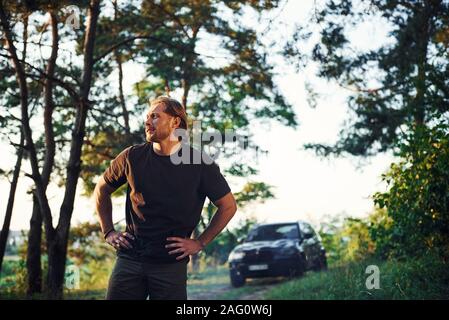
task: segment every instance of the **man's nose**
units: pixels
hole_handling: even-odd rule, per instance
[[[147,123],[146,126],[147,129],[151,130],[155,130],[155,126],[151,123]]]

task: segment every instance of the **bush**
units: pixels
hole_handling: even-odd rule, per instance
[[[383,177],[390,187],[387,192],[374,194],[375,203],[381,208],[387,208],[387,215],[390,220],[388,228],[382,227],[373,228],[372,234],[377,243],[390,243],[390,246],[382,245],[378,247],[381,255],[391,254],[398,256],[421,255],[431,249],[437,248],[441,255],[449,257],[449,129],[448,120],[441,120],[439,124],[432,127],[415,127],[414,131],[406,135],[404,141],[399,144],[399,155],[402,161],[392,164],[390,170]]]
[[[329,222],[321,224],[319,233],[322,239],[322,243],[326,250],[329,265],[338,265],[350,262],[358,261],[366,258],[373,254],[374,252],[375,245],[370,236],[369,231],[369,224],[367,220],[347,217],[337,217]]]

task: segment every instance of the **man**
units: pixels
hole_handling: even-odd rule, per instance
[[[147,299],[174,299],[183,300],[187,299],[186,286],[188,257],[198,253],[224,229],[237,210],[235,199],[227,183],[216,164],[211,161],[206,161],[175,164],[172,160],[173,155],[182,156],[182,152],[189,152],[193,156],[198,156],[198,151],[181,143],[179,138],[175,134],[180,130],[187,130],[187,115],[181,104],[176,100],[166,97],[159,97],[150,102],[150,108],[145,122],[146,138],[147,143],[130,147],[121,152],[112,162],[97,184],[94,192],[97,211],[106,242],[117,249],[117,259],[109,283],[106,299]],[[126,232],[120,232],[113,229],[111,194],[127,181],[128,185],[126,200]],[[218,208],[209,225],[196,239],[189,238],[199,221],[206,196],[210,199]]]

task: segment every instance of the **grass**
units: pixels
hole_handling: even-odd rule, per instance
[[[434,256],[428,256],[417,260],[399,261],[394,260],[383,262],[368,261],[349,264],[341,267],[331,268],[327,272],[308,273],[305,277],[282,284],[269,291],[263,297],[267,299],[284,300],[365,300],[378,299],[383,300],[432,299],[449,299],[449,282],[448,263],[441,260]],[[367,265],[378,265],[380,273],[380,288],[368,290],[366,286],[366,280],[372,273],[365,273]]]

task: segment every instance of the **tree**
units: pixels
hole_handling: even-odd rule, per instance
[[[31,176],[35,184],[35,193],[43,219],[45,227],[46,242],[48,251],[48,269],[47,282],[48,294],[50,298],[61,298],[65,267],[68,237],[75,193],[80,170],[80,164],[81,150],[83,143],[87,113],[89,109],[89,95],[92,79],[94,46],[96,26],[100,10],[99,1],[93,0],[89,3],[86,31],[83,48],[84,65],[78,95],[71,89],[76,105],[75,122],[73,127],[70,151],[67,167],[64,199],[61,207],[58,225],[54,228],[52,222],[52,216],[46,193],[46,175],[40,173],[36,149],[29,120],[27,75],[25,71],[25,61],[20,60],[17,55],[17,49],[14,42],[13,31],[10,22],[10,14],[2,1],[0,5],[0,20],[5,36],[9,57],[12,61],[20,91],[21,118],[27,149],[29,153],[32,172]],[[47,86],[50,91],[49,95],[50,101],[52,95],[51,91],[53,76],[41,70],[41,74],[45,75]],[[50,60],[49,67],[54,66]],[[57,47],[52,46],[57,52]],[[57,31],[57,27],[52,30]]]
[[[310,55],[298,46],[306,39],[312,39],[313,32],[305,27],[298,28],[295,38],[286,48],[286,53],[295,60],[309,57],[319,65],[318,76],[324,79],[333,81],[351,91],[348,102],[352,114],[335,145],[311,144],[305,145],[323,155],[348,153],[354,155],[366,156],[392,149],[401,131],[413,130],[415,125],[429,125],[437,115],[446,113],[449,109],[449,55],[446,38],[449,21],[449,3],[441,0],[410,1],[394,0],[369,0],[361,1],[343,0],[339,1],[329,0],[321,9],[317,8],[314,18],[320,29],[318,40]],[[358,49],[349,37],[349,31],[356,29],[362,24],[372,22],[389,26],[389,32],[385,42],[378,49],[366,50]]]

